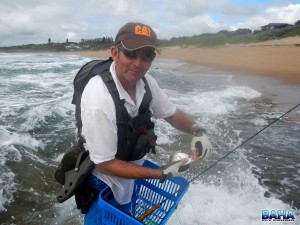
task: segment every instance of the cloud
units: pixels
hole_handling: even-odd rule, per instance
[[[258,15],[250,17],[247,21],[240,23],[239,22],[235,28],[241,27],[245,27],[249,28],[253,30],[256,29],[260,29],[260,27],[267,24],[272,22],[275,23],[286,23],[293,24],[299,20],[300,20],[300,4],[290,4],[286,6],[282,6],[272,7],[267,8]]]
[[[281,22],[290,23],[295,22],[298,20],[300,20],[300,4],[289,4],[289,5],[281,7],[272,7],[268,8],[265,12],[265,16],[271,23],[271,21],[276,22]]]
[[[131,21],[140,21],[152,26],[157,33],[159,38],[166,39],[173,37],[196,35],[207,32],[217,32],[224,29],[231,30],[239,27],[243,28],[258,29],[262,26],[270,22],[280,22],[293,23],[300,19],[300,4],[287,4],[292,1],[275,1],[276,3],[257,1],[225,0],[191,0],[187,1],[177,0],[154,0],[150,1],[136,0],[91,0],[87,1],[71,0],[54,0],[50,1],[34,0],[29,0],[25,1],[21,0],[1,0],[0,5],[0,46],[33,43],[47,43],[48,38],[55,42],[64,42],[67,38],[71,41],[79,41],[84,38],[95,38],[105,36],[109,36],[114,37],[120,27],[125,23]]]

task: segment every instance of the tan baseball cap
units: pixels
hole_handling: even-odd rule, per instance
[[[153,29],[149,26],[141,23],[129,22],[119,29],[115,39],[115,44],[117,44],[122,43],[125,48],[129,50],[134,50],[139,49],[145,47],[151,47],[155,49],[156,49],[156,44],[157,38],[156,34]]]

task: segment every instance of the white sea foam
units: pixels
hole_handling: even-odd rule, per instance
[[[263,126],[268,125],[268,123],[265,119],[261,118],[256,118],[258,119],[254,119],[249,122],[251,122],[256,125],[259,126]]]
[[[161,145],[162,144],[170,144],[174,142],[175,140],[175,135],[178,134],[178,131],[174,131],[174,130],[166,121],[157,119],[156,121],[155,119],[155,124],[156,124],[155,128],[155,132],[158,137],[157,142],[157,144]]]
[[[6,129],[5,127],[1,126],[0,127],[0,134],[1,148],[14,146],[15,145],[21,145],[28,148],[34,149],[38,147],[43,147],[43,144],[39,141],[38,141],[28,134],[26,133],[20,133],[12,132]],[[17,154],[14,158],[14,161],[20,161],[21,159],[21,154]],[[1,151],[2,153],[4,152],[2,151]]]
[[[0,169],[1,173],[0,178],[0,212],[7,210],[5,206],[9,204],[14,201],[13,193],[18,189],[18,186],[15,179],[15,174],[6,168],[5,169],[1,168],[3,169]]]
[[[221,224],[242,225],[248,225],[265,224],[261,220],[262,210],[266,209],[270,210],[274,209],[279,210],[291,210],[290,206],[273,197],[267,198],[263,195],[267,190],[260,186],[251,171],[251,166],[241,154],[239,160],[235,160],[227,163],[225,170],[215,173],[204,180],[200,178],[196,184],[192,183],[187,195],[185,195],[176,212],[167,224],[179,225],[202,224],[217,225]],[[285,224],[285,222],[276,222],[276,224]],[[300,212],[295,210],[295,214]]]
[[[173,216],[169,223],[170,224],[184,224],[188,225],[193,224],[205,224],[216,225],[221,224],[244,225],[251,225],[262,224],[261,217],[262,210],[267,209],[272,210],[270,209],[290,210],[291,208],[277,199],[273,198],[265,198],[263,194],[265,192],[256,184],[249,188],[244,188],[234,192],[230,191],[227,187],[223,185],[219,186],[206,184],[195,184],[197,185],[192,185],[188,194],[184,199],[178,208],[178,212],[177,216]],[[277,224],[283,224],[282,222]]]
[[[261,96],[261,93],[251,88],[243,86],[234,86],[223,89],[225,90],[210,91],[206,91],[199,94],[199,91],[191,92],[183,94],[174,90],[165,90],[168,96],[177,104],[183,106],[185,110],[191,114],[199,114],[201,111],[201,114],[216,115],[221,115],[230,113],[239,109],[239,101],[244,100],[249,100],[257,98]]]
[[[77,209],[74,201],[71,200],[73,199],[71,199],[61,203],[55,203],[54,206],[55,211],[54,214],[54,218],[49,219],[49,224],[57,225],[69,223],[70,221],[74,221],[74,224],[83,224],[83,217]]]
[[[29,71],[43,70],[47,70],[51,69],[54,70],[60,68],[64,66],[71,66],[78,65],[78,68],[79,67],[84,64],[84,61],[78,56],[71,56],[71,55],[64,58],[62,57],[51,55],[47,56],[45,55],[41,56],[39,61],[36,60],[37,55],[32,55],[28,54],[30,55],[10,55],[6,60],[5,64],[2,64],[2,68],[6,66],[13,70],[20,69],[25,69]],[[14,62],[10,64],[8,62]]]
[[[5,205],[9,204],[10,203],[14,200],[13,194],[17,189],[18,186],[15,180],[15,175],[6,165],[7,160],[11,161],[20,162],[22,157],[21,153],[11,144],[15,142],[16,141],[20,141],[21,143],[21,140],[17,140],[15,139],[19,136],[14,133],[10,132],[2,126],[0,126],[0,150],[1,148],[0,155],[0,212],[6,210]]]

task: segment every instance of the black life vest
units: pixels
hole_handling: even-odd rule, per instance
[[[151,113],[149,109],[149,106],[152,99],[152,95],[147,81],[144,76],[142,79],[145,84],[146,92],[141,103],[138,116],[131,118],[124,104],[125,100],[121,100],[115,83],[109,70],[112,62],[112,57],[107,60],[94,60],[84,65],[77,74],[74,79],[74,93],[72,102],[76,107],[75,116],[76,120],[78,143],[82,148],[85,141],[81,134],[82,130],[81,109],[81,98],[84,88],[92,77],[93,77],[99,74],[109,91],[115,104],[116,112],[117,130],[118,140],[116,158],[121,160],[130,161],[140,159],[150,152],[155,153],[155,146],[157,137],[154,132],[154,124],[151,120]],[[102,149],[100,145],[98,149]]]

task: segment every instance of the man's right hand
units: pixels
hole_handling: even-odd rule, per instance
[[[177,176],[181,176],[183,173],[184,172],[189,169],[190,165],[190,163],[186,164],[188,160],[183,159],[181,160],[170,162],[166,165],[161,167],[161,169],[163,173],[162,177],[160,179],[160,183],[162,183],[169,178]]]

